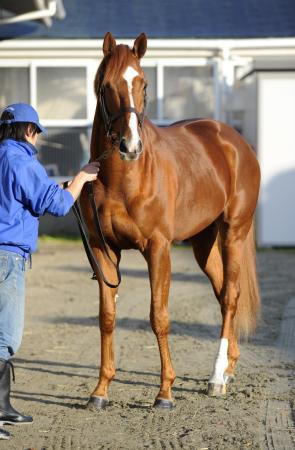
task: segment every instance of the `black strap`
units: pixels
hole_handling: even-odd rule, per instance
[[[95,273],[98,272],[103,281],[108,287],[112,288],[116,288],[120,285],[121,281],[121,276],[120,272],[119,267],[112,259],[109,253],[106,241],[104,236],[102,230],[95,202],[92,183],[88,182],[86,187],[93,213],[93,215],[96,231],[97,231],[103,253],[105,254],[116,270],[118,282],[115,284],[110,283],[105,277],[100,265],[96,258],[90,245],[88,237],[85,231],[86,226],[85,225],[78,200],[74,203],[73,207],[73,211],[76,218],[79,229],[86,254],[91,267],[93,271],[92,279],[96,280],[97,278]],[[66,188],[68,186],[68,182],[64,182],[62,187]]]
[[[6,363],[8,365],[11,367],[12,375],[13,382],[15,383],[15,374],[14,367],[13,363],[9,360],[7,360]]]
[[[144,108],[141,113],[135,108],[130,106],[130,107],[121,108],[118,112],[112,115],[108,112],[105,101],[105,86],[101,83],[98,90],[98,94],[101,111],[102,116],[105,128],[106,135],[109,137],[112,135],[112,127],[113,123],[117,121],[121,116],[128,112],[136,114],[140,128],[144,127],[143,126],[145,113],[146,99],[146,90],[145,93],[144,104]]]

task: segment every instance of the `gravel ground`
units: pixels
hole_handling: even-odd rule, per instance
[[[96,282],[90,280],[90,271],[80,242],[52,241],[41,241],[39,250],[33,259],[33,270],[27,272],[27,291],[26,324],[23,344],[15,360],[16,383],[13,387],[13,403],[16,408],[35,417],[33,425],[24,427],[7,427],[12,434],[11,441],[0,441],[0,449],[67,449],[104,449],[117,450],[163,449],[226,450],[249,449],[288,450],[295,449],[294,420],[295,292],[295,251],[266,251],[258,253],[258,266],[263,306],[262,316],[256,335],[250,342],[241,344],[241,358],[238,366],[236,382],[229,386],[227,398],[209,398],[206,394],[206,387],[217,348],[221,319],[219,308],[207,279],[197,267],[190,247],[173,247],[172,252],[173,274],[170,298],[171,333],[170,342],[172,357],[177,374],[173,391],[177,408],[171,411],[154,410],[152,404],[158,390],[160,364],[156,341],[149,324],[149,302],[150,292],[145,262],[137,251],[124,252],[121,265],[123,280],[119,293],[115,339],[117,373],[109,392],[111,405],[102,412],[92,412],[84,408],[97,381],[100,350],[98,320],[98,287]]]

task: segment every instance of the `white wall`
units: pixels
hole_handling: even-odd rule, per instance
[[[282,246],[295,245],[295,71],[291,72],[262,72],[257,74],[258,109],[257,114],[258,153],[262,174],[262,180],[258,214],[258,244],[262,246],[269,246],[273,245]]]

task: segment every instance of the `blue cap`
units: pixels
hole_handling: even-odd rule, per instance
[[[39,121],[39,117],[37,112],[31,105],[24,103],[16,103],[6,107],[1,113],[8,112],[14,117],[8,120],[0,120],[0,124],[9,124],[19,122],[26,122],[35,124],[38,128],[40,133],[42,132],[46,132],[46,129],[41,125]]]

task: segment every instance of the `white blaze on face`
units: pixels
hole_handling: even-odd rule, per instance
[[[129,126],[131,133],[131,137],[129,141],[128,142],[129,151],[133,151],[137,148],[138,142],[140,138],[138,132],[138,119],[136,114],[134,113],[130,113]],[[133,81],[134,78],[139,75],[139,74],[135,69],[130,66],[128,66],[122,77],[126,80],[128,88],[130,106],[134,108],[135,107],[134,100],[132,95]]]

